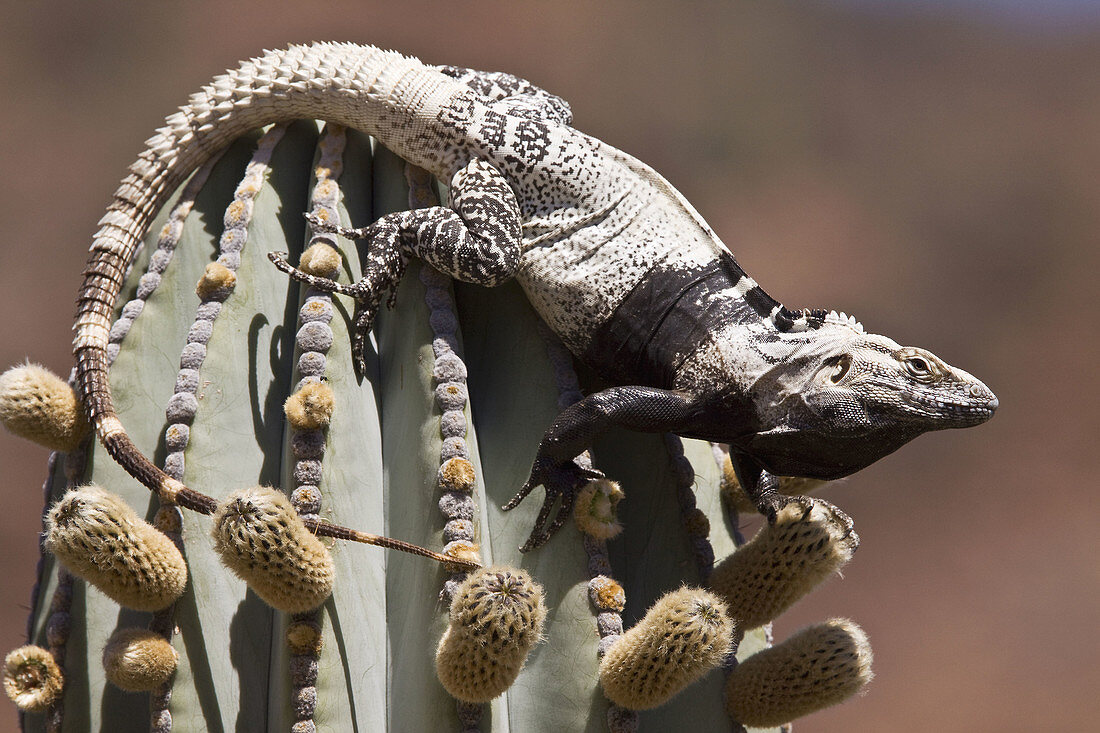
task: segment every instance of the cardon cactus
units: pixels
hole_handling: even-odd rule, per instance
[[[62,498],[75,487],[93,484],[146,519],[139,526],[186,559],[187,589],[135,608],[127,594],[105,595],[80,559],[45,553],[30,622],[31,650],[7,659],[14,685],[46,679],[45,690],[22,714],[26,730],[459,730],[528,731],[673,730],[689,718],[698,730],[728,729],[724,690],[730,659],[652,710],[636,712],[610,704],[600,688],[599,663],[661,597],[686,585],[705,586],[714,560],[734,552],[737,517],[720,499],[723,455],[708,443],[617,431],[596,443],[593,463],[617,483],[594,484],[576,509],[584,515],[535,552],[520,554],[540,504],[530,500],[508,514],[499,509],[525,481],[541,434],[559,409],[578,395],[577,378],[561,346],[549,338],[515,282],[491,290],[456,284],[413,261],[367,347],[365,378],[356,378],[351,351],[349,301],[298,286],[267,259],[274,250],[316,275],[358,280],[362,247],[328,235],[312,237],[302,212],[354,226],[431,199],[438,186],[360,133],[302,120],[240,139],[194,176],[162,211],[128,280],[111,335],[112,381],[119,416],[138,446],[169,474],[224,503],[213,518],[164,506],[93,443],[54,456],[45,490],[54,521],[72,519]],[[436,655],[445,632],[469,646],[501,632],[481,621],[507,617],[507,607],[482,609],[484,591],[504,605],[521,599],[523,610],[507,629],[533,648],[525,662],[506,649],[515,680],[457,703],[437,677]],[[296,514],[408,541],[455,558],[494,567],[497,591],[477,590],[458,570],[416,556],[309,536]],[[740,659],[765,647],[765,632],[707,615],[716,633],[740,635]],[[234,493],[258,485],[278,488],[287,498],[272,499],[269,489]],[[54,448],[72,448],[72,430],[55,440]],[[499,639],[478,647],[477,654],[490,657]],[[456,659],[439,662],[456,675]]]

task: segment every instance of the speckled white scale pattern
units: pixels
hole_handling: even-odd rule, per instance
[[[515,193],[524,233],[517,276],[536,308],[573,352],[583,351],[595,327],[607,320],[625,295],[656,266],[692,266],[712,261],[722,245],[696,213],[668,183],[641,162],[568,126],[569,107],[559,99],[509,75],[449,70],[449,74],[396,53],[352,44],[323,43],[267,52],[212,80],[159,129],[122,183],[91,247],[100,256],[82,291],[74,347],[90,351],[89,363],[107,340],[106,328],[123,276],[152,217],[176,187],[199,164],[245,132],[260,125],[300,118],[316,118],[363,130],[412,163],[446,181],[475,159],[498,170]],[[518,244],[488,232],[488,252],[501,261],[509,259],[491,247],[510,249]],[[448,274],[477,282],[492,280],[491,274],[469,269]],[[471,188],[469,198],[476,201],[478,189]]]

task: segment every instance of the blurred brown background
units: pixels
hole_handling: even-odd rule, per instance
[[[777,623],[777,637],[831,615],[851,616],[866,628],[874,644],[877,677],[865,697],[805,719],[797,730],[980,731],[1082,730],[1097,724],[1100,714],[1100,562],[1097,558],[1098,334],[1097,270],[1100,265],[1100,13],[1033,2],[1031,14],[1003,11],[1026,3],[945,1],[929,5],[885,0],[681,2],[529,3],[317,2],[303,8],[281,3],[189,2],[169,11],[154,3],[6,2],[0,11],[0,305],[0,366],[32,358],[66,375],[72,304],[90,235],[127,164],[161,120],[210,76],[265,47],[322,39],[363,41],[399,49],[430,61],[514,72],[570,100],[578,127],[633,153],[663,172],[700,210],[757,280],[787,305],[843,309],[903,343],[923,345],[984,379],[1002,398],[999,415],[981,429],[927,436],[829,492],[855,518],[864,545],[842,580],[833,580]],[[20,645],[33,574],[46,452],[0,435],[4,511],[0,513],[0,651]],[[15,729],[15,708],[2,701],[0,730]]]

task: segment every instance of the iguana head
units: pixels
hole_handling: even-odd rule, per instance
[[[782,335],[770,349],[773,353],[787,347],[786,355],[758,375],[750,391],[763,430],[748,437],[743,450],[775,474],[832,478],[850,474],[889,453],[925,431],[974,426],[991,418],[999,403],[990,389],[969,373],[953,367],[925,349],[902,346],[883,336],[866,333],[853,318],[830,312],[816,329]]]

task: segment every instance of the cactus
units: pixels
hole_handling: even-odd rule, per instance
[[[666,592],[707,583],[714,557],[729,556],[738,544],[737,518],[719,499],[722,464],[709,444],[619,431],[602,438],[593,449],[596,465],[617,482],[597,482],[576,509],[588,512],[535,552],[519,554],[539,506],[534,500],[505,515],[499,508],[525,481],[538,441],[562,404],[577,396],[577,379],[514,282],[490,290],[455,284],[412,261],[390,309],[381,313],[366,355],[366,377],[357,379],[351,358],[350,303],[301,288],[270,264],[266,253],[280,250],[315,274],[357,280],[361,250],[346,241],[309,236],[302,211],[356,225],[410,205],[405,163],[360,134],[303,120],[243,138],[192,177],[160,215],[124,290],[110,349],[116,407],[134,442],[172,475],[223,503],[215,519],[163,506],[92,443],[53,458],[45,492],[52,506],[76,486],[94,482],[146,517],[165,548],[175,543],[187,559],[187,588],[153,614],[117,605],[63,548],[44,556],[29,631],[45,658],[64,661],[47,679],[64,686],[63,704],[22,717],[26,730],[362,729],[520,731],[674,729],[689,716],[702,729],[726,729],[722,670],[713,670],[658,708],[639,713],[610,704],[599,686],[600,655],[615,647]],[[521,670],[501,694],[476,694],[457,704],[432,663],[455,605],[472,588],[459,562],[444,567],[415,556],[310,537],[294,514],[414,542],[451,557],[522,569],[544,590],[542,638],[525,660],[493,658]],[[154,672],[140,683],[152,695],[125,693],[117,686],[120,648],[135,628],[145,628]],[[737,655],[744,659],[767,645],[763,629],[745,630]],[[278,487],[289,498],[233,493],[255,485]],[[307,578],[286,576],[279,562],[311,566]],[[413,197],[427,195],[434,184],[411,175]],[[271,517],[244,532],[242,526],[270,509]],[[538,623],[524,632],[525,644],[539,638]],[[171,642],[176,661],[156,638]]]

